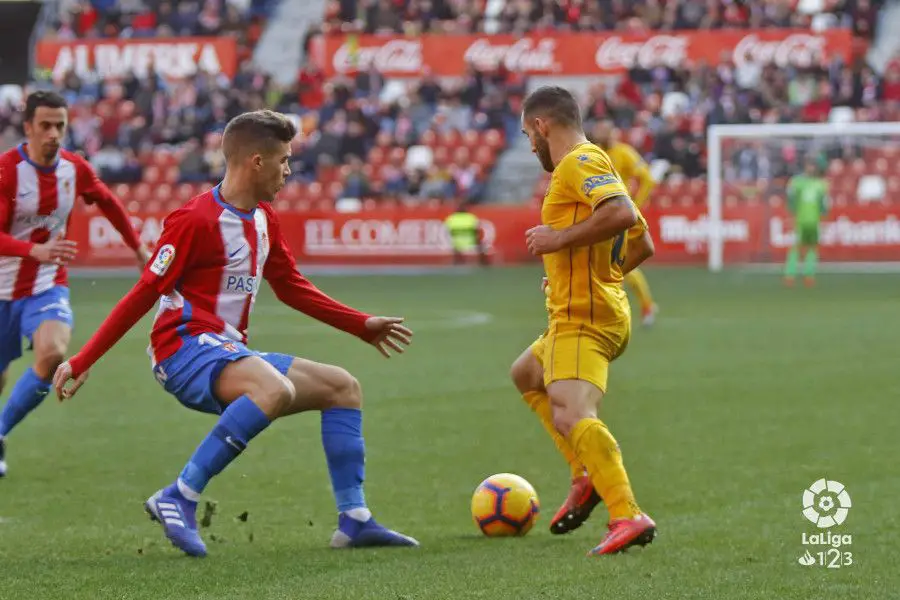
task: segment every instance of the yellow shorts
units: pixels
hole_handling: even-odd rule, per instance
[[[543,367],[545,387],[555,381],[573,379],[588,381],[605,393],[607,387],[609,364],[623,353],[627,346],[630,338],[630,320],[600,327],[572,322],[552,322],[548,328],[531,346],[531,350]]]

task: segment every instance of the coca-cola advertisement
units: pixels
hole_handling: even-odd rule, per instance
[[[199,72],[234,76],[237,68],[237,49],[235,39],[230,37],[190,37],[186,38],[158,38],[52,41],[42,40],[37,43],[35,51],[35,63],[37,68],[50,70],[56,79],[71,71],[82,77],[96,74],[103,78],[120,78],[130,73],[140,78],[146,77],[151,68],[159,75],[168,79],[180,79],[194,76]]]
[[[493,69],[502,64],[510,70],[532,74],[576,75],[615,74],[634,67],[675,66],[690,61],[705,61],[716,64],[725,53],[738,65],[750,61],[754,63],[805,66],[839,55],[848,61],[852,52],[852,34],[847,30],[812,31],[775,29],[763,30],[704,31],[626,34],[604,33],[534,34],[522,37],[507,35],[479,35],[399,37],[356,35],[320,36],[313,45],[313,54],[328,75],[353,72],[374,67],[386,76],[399,77],[419,76],[426,67],[439,76],[461,75],[469,63],[483,69]]]
[[[443,222],[450,209],[417,209],[388,209],[349,213],[331,211],[293,212],[281,214],[281,223],[294,253],[302,265],[449,265],[453,257],[450,239]],[[820,254],[824,261],[900,261],[900,207],[875,205],[834,209],[821,225]],[[794,240],[793,224],[784,208],[765,205],[724,207],[722,234],[725,264],[767,263],[783,261]],[[710,225],[704,206],[650,208],[645,213],[658,250],[652,264],[707,264]],[[495,265],[537,262],[526,250],[524,232],[541,221],[537,208],[518,206],[477,207],[483,243]],[[79,254],[73,266],[90,267],[133,266],[133,252],[126,247],[112,225],[98,212],[78,210],[73,215],[68,237],[78,242]],[[158,240],[165,215],[161,213],[139,213],[132,217],[143,241],[152,246]]]

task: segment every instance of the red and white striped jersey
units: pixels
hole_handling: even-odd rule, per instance
[[[49,167],[38,166],[28,158],[27,145],[23,144],[0,155],[0,239],[39,244],[57,238],[65,237],[72,209],[77,197],[82,196],[87,203],[96,203],[121,233],[125,242],[132,248],[138,248],[139,240],[120,202],[95,174],[89,163],[77,154],[61,149],[57,162]],[[39,294],[57,285],[67,285],[67,273],[65,267],[50,263],[42,264],[28,257],[26,252],[21,255],[0,255],[0,300],[11,300]]]
[[[266,280],[281,302],[317,320],[370,342],[380,333],[367,328],[370,315],[333,300],[300,274],[271,204],[261,203],[251,212],[243,212],[226,203],[217,187],[193,199],[167,217],[153,257],[135,287],[118,303],[84,347],[69,362],[76,377],[96,362],[159,300],[159,308],[151,331],[149,352],[154,365],[174,355],[182,346],[184,338],[211,332],[246,344],[250,313],[262,279]]]

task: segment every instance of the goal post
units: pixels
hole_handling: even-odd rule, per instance
[[[712,125],[707,131],[707,242],[709,270],[717,272],[730,265],[773,264],[781,261],[784,253],[793,242],[786,205],[787,183],[791,177],[802,173],[807,157],[814,158],[821,168],[819,174],[829,182],[830,213],[823,222],[820,238],[824,260],[852,266],[873,263],[900,262],[900,122],[789,124]]]

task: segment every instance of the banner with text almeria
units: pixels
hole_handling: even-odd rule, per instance
[[[821,32],[773,29],[765,30],[700,31],[638,34],[598,33],[534,34],[523,36],[501,35],[426,35],[415,37],[359,35],[319,36],[313,44],[313,55],[329,76],[374,67],[383,74],[391,77],[418,76],[427,68],[438,76],[456,76],[464,73],[469,63],[483,69],[492,69],[503,63],[508,69],[534,75],[591,75],[620,73],[635,67],[651,68],[660,65],[679,67],[688,62],[705,61],[713,65],[718,64],[723,55],[728,56],[738,65],[748,62],[766,64],[806,66],[837,56],[850,60],[853,42],[850,30],[832,30]]]
[[[450,211],[437,209],[407,209],[403,210],[380,210],[357,213],[318,212],[281,214],[280,220],[290,246],[300,265],[426,265],[450,264],[452,256],[450,240],[442,222]],[[839,262],[900,261],[900,207],[858,206],[834,209],[822,226],[820,255],[823,260]],[[723,231],[726,265],[782,262],[794,239],[792,224],[784,209],[761,206],[724,207]],[[664,211],[649,208],[645,213],[658,249],[653,264],[707,264],[709,227],[705,208],[697,207],[670,207]],[[513,264],[538,260],[528,254],[525,244],[525,232],[540,221],[539,210],[522,207],[485,207],[475,210],[481,221],[482,238],[496,264]],[[98,211],[79,211],[73,214],[68,236],[78,243],[79,253],[73,267],[129,267],[134,265],[133,253],[122,243],[121,237]],[[158,240],[165,215],[161,213],[141,213],[132,217],[142,239],[152,245]]]
[[[206,72],[216,75],[221,73],[233,78],[237,69],[237,51],[235,38],[229,37],[163,38],[107,39],[60,41],[41,41],[36,44],[35,63],[36,68],[51,70],[55,79],[72,70],[80,76],[95,74],[105,77],[120,78],[130,73],[140,78],[145,78],[151,67],[164,78],[171,79],[191,77],[200,72]]]

